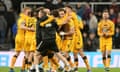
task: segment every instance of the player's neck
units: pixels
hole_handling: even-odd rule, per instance
[[[103,19],[104,21],[108,21],[110,19]]]

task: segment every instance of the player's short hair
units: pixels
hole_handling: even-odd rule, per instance
[[[57,12],[64,11],[66,13],[65,9],[61,8],[57,10],[59,11]]]
[[[72,10],[73,10],[72,6],[67,4],[67,5],[64,6],[67,7],[71,9]]]
[[[27,10],[31,10],[31,8],[30,7],[26,7],[22,9],[22,12],[25,12]]]
[[[51,15],[55,16],[53,17],[58,17],[59,15],[58,10],[52,10],[51,13]]]
[[[109,13],[108,9],[104,9],[103,12],[104,13]]]
[[[43,15],[47,15],[47,14],[44,10],[39,10],[39,13],[40,11]]]

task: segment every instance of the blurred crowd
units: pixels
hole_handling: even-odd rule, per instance
[[[98,23],[100,20],[102,16],[101,16],[103,8],[107,9],[109,11],[110,15],[110,19],[114,22],[115,26],[115,35],[113,37],[113,48],[120,49],[120,43],[119,45],[120,41],[120,7],[118,4],[117,6],[115,1],[120,1],[120,0],[86,0],[86,3],[87,2],[109,2],[113,1],[111,5],[107,6],[105,5],[101,7],[102,6],[97,6],[96,9],[96,11],[92,12],[91,7],[89,3],[84,4],[84,5],[79,4],[81,3],[77,3],[75,7],[74,6],[76,13],[77,11],[77,13],[81,18],[83,20],[84,28],[85,29],[81,30],[83,34],[84,46],[84,50],[87,51],[97,51],[97,50],[99,47],[99,42],[97,34],[97,27]],[[39,2],[41,1],[46,3],[43,6],[50,9],[51,10],[60,8],[64,7],[64,6],[63,2],[67,2],[69,1],[74,2],[72,1],[76,2],[78,2],[76,1],[81,2],[85,1],[85,0],[0,0],[0,45],[3,44],[8,43],[10,44],[10,48],[14,48],[14,43],[15,33],[14,26],[16,23],[18,17],[19,19],[20,6],[21,2]]]

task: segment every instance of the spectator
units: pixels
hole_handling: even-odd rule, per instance
[[[55,9],[63,8],[64,6],[63,2],[61,1],[63,0],[57,0],[57,3],[53,5],[55,5]]]
[[[53,4],[52,5],[52,0],[46,0],[44,6],[44,7],[49,9],[52,10],[55,8]]]
[[[81,3],[77,3],[76,7],[77,15],[78,15],[83,18],[83,15],[85,7],[82,5],[79,4]]]
[[[119,45],[120,41],[120,29],[117,27],[116,26],[114,38],[114,42],[115,48],[116,48],[120,49],[120,43]]]
[[[120,28],[120,13],[119,13],[117,18],[116,25],[116,26]]]
[[[0,44],[3,44],[5,41],[5,32],[7,27],[7,23],[3,15],[0,15]]]
[[[96,15],[98,22],[100,21],[102,17],[102,13],[99,11],[99,13],[98,11]]]
[[[117,6],[115,1],[113,1],[111,7],[110,5],[110,9],[114,9],[114,12],[117,13],[118,13],[119,9],[119,7]]]
[[[95,15],[93,14],[95,13],[90,13],[90,14],[89,27],[90,31],[92,31],[96,32],[97,28],[98,21]]]
[[[91,52],[97,51],[98,45],[98,38],[97,40],[95,32],[91,32],[89,35],[89,37],[87,43],[87,51],[93,51]]]
[[[15,23],[12,28],[13,37],[12,42],[12,47],[15,48],[15,39],[17,32],[17,24]]]
[[[7,41],[9,41],[10,38],[10,42],[11,44],[13,40],[12,27],[15,22],[15,14],[13,10],[14,9],[9,10],[5,15],[5,16],[7,23],[6,36]],[[10,29],[10,33],[9,32]],[[10,34],[10,36],[8,35]],[[9,37],[8,38],[8,36],[9,36]]]
[[[88,33],[89,29],[89,26],[87,25],[85,20],[83,20],[83,24],[84,26],[82,32],[84,32]]]
[[[7,9],[4,3],[0,0],[0,11],[2,15],[5,11],[7,11]]]
[[[89,3],[86,3],[85,6],[85,10],[83,16],[84,14],[83,19],[87,21],[87,25],[90,18],[90,16],[89,16],[91,12],[91,9]]]
[[[15,10],[18,15],[20,12],[20,10],[21,2],[25,0],[11,0],[12,4],[13,10]]]
[[[87,47],[88,43],[87,44],[88,37],[88,33],[84,32],[83,33],[83,40],[84,44],[83,42],[84,46],[83,45],[84,49],[83,47],[84,51],[89,51],[87,50],[88,46]]]
[[[109,11],[110,15],[110,19],[115,23],[116,23],[116,16],[117,14],[113,11],[115,10],[111,8]]]
[[[12,2],[11,1],[13,0],[2,0],[4,3],[7,9],[7,12],[11,7],[12,9]]]

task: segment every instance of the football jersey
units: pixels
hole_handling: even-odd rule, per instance
[[[34,17],[28,17],[26,21],[26,27],[32,28],[33,27],[36,31],[36,25],[37,19]],[[35,35],[35,31],[29,31],[27,30],[25,34],[27,36],[31,36]]]
[[[102,36],[101,37],[102,33],[107,33],[108,35],[108,36],[112,37],[113,34],[114,36],[114,23],[113,22],[109,20],[105,21],[106,20],[101,20],[98,25],[98,34],[101,38]],[[105,38],[105,37],[104,36],[104,38]]]

